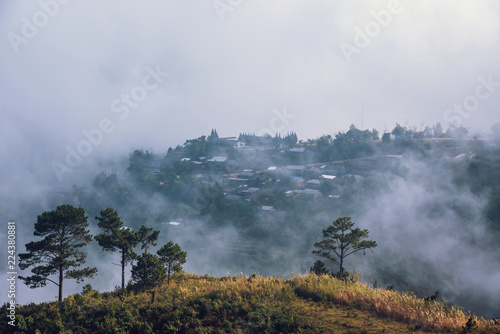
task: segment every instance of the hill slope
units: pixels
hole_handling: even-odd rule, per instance
[[[164,284],[151,290],[142,290],[132,287],[126,292],[104,292],[91,291],[66,297],[61,305],[56,302],[26,305],[17,309],[17,325],[15,333],[234,333],[410,333],[421,330],[438,333],[446,332],[461,333],[470,316],[455,307],[449,307],[437,302],[427,302],[409,294],[367,287],[364,283],[351,281],[345,282],[325,276],[297,276],[290,279],[249,276],[220,277],[187,275],[177,276],[171,285]],[[465,332],[470,333],[500,333],[500,326],[482,319],[477,319],[477,328]],[[11,329],[4,320],[0,328],[4,334]],[[6,312],[4,305],[2,313]]]

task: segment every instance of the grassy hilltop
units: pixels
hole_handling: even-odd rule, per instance
[[[15,333],[410,333],[421,331],[436,333],[500,333],[500,326],[466,313],[454,306],[447,306],[443,303],[416,298],[413,294],[373,288],[355,279],[345,282],[326,276],[318,277],[314,275],[298,276],[289,279],[255,276],[214,277],[182,274],[176,276],[169,286],[165,283],[152,289],[143,289],[129,285],[128,291],[107,292],[103,293],[86,288],[83,293],[67,296],[60,305],[56,302],[25,305],[17,309],[17,325]],[[5,320],[1,326],[2,332],[12,332]],[[1,313],[6,314],[5,305]]]

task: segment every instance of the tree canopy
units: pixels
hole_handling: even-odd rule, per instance
[[[315,274],[319,276],[319,275],[328,274],[329,272],[328,268],[327,270],[324,264],[321,260],[317,260],[310,269],[310,272]]]
[[[41,240],[29,242],[26,246],[27,252],[19,255],[20,261],[19,265],[22,270],[32,267],[33,276],[19,276],[31,289],[46,286],[48,280],[59,287],[59,301],[62,301],[63,279],[76,279],[78,284],[86,278],[91,278],[97,273],[97,269],[88,267],[81,269],[71,269],[80,267],[84,262],[88,254],[80,249],[92,241],[92,237],[87,229],[88,225],[87,218],[83,209],[74,207],[70,205],[61,205],[55,210],[45,212],[38,216],[35,225],[34,235],[38,237],[45,237]],[[58,279],[52,280],[48,276],[58,274]]]
[[[108,208],[100,212],[100,216],[95,218],[98,220],[98,226],[104,231],[95,237],[98,243],[105,251],[114,252],[118,250],[121,254],[122,282],[122,289],[125,285],[125,268],[127,263],[131,263],[137,256],[134,251],[134,247],[139,243],[140,239],[137,233],[133,232],[130,228],[124,226],[116,211],[111,208]]]
[[[182,270],[182,266],[186,261],[186,257],[187,253],[182,250],[180,246],[172,241],[170,241],[160,248],[157,253],[163,263],[164,263],[167,275],[167,281],[169,285],[169,283],[171,274],[178,272]]]
[[[165,268],[162,262],[158,256],[154,254],[149,253],[145,253],[138,257],[137,262],[132,267],[132,280],[140,284],[144,287],[151,287],[159,282],[164,279],[166,272]]]
[[[344,269],[343,265],[345,257],[362,250],[374,248],[377,246],[376,241],[366,240],[369,234],[368,230],[362,230],[359,228],[354,228],[354,223],[352,222],[350,217],[342,217],[335,221],[323,231],[323,236],[325,239],[313,245],[318,249],[311,252],[314,254],[326,258],[335,264],[339,266],[339,276],[340,278],[344,277]]]

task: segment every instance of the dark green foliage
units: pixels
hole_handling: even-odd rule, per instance
[[[340,279],[348,279],[350,276],[350,274],[347,270],[346,272],[344,267],[344,270],[341,272],[340,270],[333,273],[332,272],[332,276],[337,278]]]
[[[157,245],[157,241],[159,236],[160,231],[154,231],[153,228],[147,228],[147,227],[143,225],[140,229],[137,234],[139,241],[141,244],[141,248],[146,254],[148,251],[149,247]]]
[[[212,152],[212,146],[208,140],[206,136],[202,136],[196,139],[187,140],[184,144],[186,150],[186,154],[190,159],[196,160],[200,157],[206,156]]]
[[[99,221],[98,226],[104,231],[95,237],[95,238],[103,250],[111,252],[120,251],[121,255],[122,279],[122,288],[125,288],[125,268],[127,263],[130,263],[137,257],[133,250],[140,240],[138,235],[128,228],[124,227],[122,222],[119,217],[117,212],[111,208],[109,208],[100,212],[101,216],[94,218]]]
[[[317,260],[314,264],[310,269],[310,272],[315,273],[313,274],[319,275],[328,274],[329,272],[328,268],[327,270],[324,264],[321,260]]]
[[[398,123],[396,123],[396,125],[394,129],[393,129],[391,133],[397,138],[400,137],[408,136],[408,137],[412,136],[413,132],[405,127],[402,126]]]
[[[148,181],[148,175],[147,171],[144,166],[152,162],[154,157],[152,152],[140,150],[135,150],[131,155],[130,153],[129,160],[130,164],[127,170],[136,182],[143,183]]]
[[[155,245],[159,235],[159,231],[154,231],[153,228],[148,228],[143,225],[137,233],[128,228],[123,226],[123,223],[115,210],[109,208],[100,212],[101,216],[95,218],[99,221],[98,226],[104,231],[95,237],[101,247],[106,251],[114,252],[121,251],[122,282],[122,288],[125,288],[125,268],[127,263],[131,263],[138,257],[134,251],[134,247],[140,243],[142,248],[147,256],[148,248]],[[142,261],[136,269],[136,281],[147,282],[158,273],[153,272],[148,279],[148,274],[143,272],[147,267],[150,257],[142,256]]]
[[[23,270],[32,267],[31,271],[34,275],[26,277],[19,276],[31,289],[45,286],[48,280],[59,287],[59,301],[62,301],[63,287],[63,280],[67,278],[75,279],[79,284],[83,279],[92,277],[98,272],[96,268],[71,269],[82,266],[85,262],[87,254],[79,249],[91,242],[92,237],[87,229],[88,225],[87,218],[83,209],[68,205],[57,206],[57,210],[45,212],[38,216],[35,228],[34,235],[45,239],[26,244],[27,253],[19,254],[20,261],[18,266]],[[58,274],[58,279],[55,281],[47,277]]]
[[[99,193],[103,195],[107,200],[104,202],[108,202],[111,198],[117,204],[122,205],[126,205],[131,195],[127,190],[127,187],[119,181],[118,176],[114,173],[108,175],[102,172],[96,176],[92,184],[94,190]],[[101,208],[105,205],[100,201],[94,205],[99,207],[97,208]],[[92,196],[94,201],[96,196],[95,192]],[[99,209],[94,212],[98,213]]]
[[[297,134],[294,132],[288,132],[285,137],[280,134],[275,134],[273,138],[271,135],[267,134],[260,136],[253,134],[245,133],[241,133],[238,138],[238,140],[250,146],[259,145],[266,145],[271,146],[276,148],[280,148],[283,146],[294,146],[297,142]]]
[[[196,292],[185,293],[198,285],[194,281],[191,286],[167,288],[163,293],[157,292],[157,302],[151,304],[144,294],[138,294],[133,297],[126,296],[120,300],[118,293],[99,294],[77,298],[70,297],[65,299],[61,307],[48,303],[24,305],[16,314],[17,325],[15,333],[34,333],[38,330],[42,333],[211,333],[225,332],[236,333],[303,333],[310,332],[314,329],[300,313],[301,307],[293,303],[295,296],[291,287],[265,293],[240,290],[233,290],[240,298],[233,298],[223,289],[210,292],[202,292],[206,289],[200,289]],[[7,332],[8,325],[4,320],[0,325],[0,332]],[[0,309],[2,315],[6,313],[5,306]],[[215,281],[219,278],[209,277]]]
[[[333,139],[332,139],[331,135],[324,135],[326,136],[321,136],[316,142],[317,156],[317,160],[323,162],[331,161],[334,160],[335,156],[335,150],[332,143],[333,143]]]
[[[313,245],[319,250],[314,250],[312,253],[319,256],[325,257],[335,264],[339,266],[339,272],[338,277],[344,277],[344,271],[343,262],[346,257],[356,252],[367,249],[375,248],[377,245],[376,241],[366,240],[362,240],[368,238],[368,230],[362,230],[358,228],[354,228],[354,223],[352,222],[350,217],[342,217],[344,218],[339,218],[335,221],[322,232],[325,239]]]
[[[82,291],[82,295],[85,295],[93,292],[94,291],[91,285],[92,284],[87,284],[83,287]]]
[[[500,230],[500,186],[499,188],[492,191],[490,197],[490,199],[488,205],[486,209],[486,215],[488,219],[492,222],[495,229]]]
[[[382,137],[382,141],[385,145],[386,144],[390,143],[390,133],[384,133]]]
[[[160,248],[157,252],[158,255],[165,266],[166,271],[167,275],[167,279],[168,285],[170,282],[170,276],[175,273],[182,271],[182,266],[186,261],[187,253],[183,251],[179,245],[172,242],[174,241],[170,241]]]
[[[145,253],[137,258],[137,262],[132,267],[132,280],[137,283],[144,288],[148,287],[152,287],[158,283],[165,278],[166,273],[165,268],[159,257],[155,254]]]

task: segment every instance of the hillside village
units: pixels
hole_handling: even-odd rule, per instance
[[[211,136],[186,141],[183,146],[179,146],[175,149],[170,149],[165,157],[148,152],[137,151],[133,154],[139,157],[140,167],[150,178],[156,180],[158,187],[167,186],[166,175],[173,172],[179,175],[188,172],[193,175],[200,183],[213,186],[217,184],[222,187],[227,202],[257,201],[260,195],[270,191],[281,192],[288,197],[297,197],[313,199],[327,198],[333,201],[340,198],[355,183],[376,183],[386,178],[388,163],[400,159],[404,156],[398,152],[383,152],[373,149],[376,145],[383,148],[384,143],[378,139],[378,135],[367,130],[369,139],[364,138],[360,141],[371,148],[366,154],[349,156],[344,160],[328,159],[322,162],[318,154],[319,141],[298,142],[295,133],[273,137],[242,134],[238,137],[218,137],[216,130],[212,130]],[[449,148],[450,161],[467,158],[465,143],[463,146]],[[270,213],[276,211],[273,206],[262,203],[261,207],[263,212]],[[390,140],[408,141],[410,136],[399,136],[391,135]],[[350,131],[363,133],[352,127]],[[350,144],[354,145],[356,139],[352,138]]]
[[[288,201],[320,201],[322,206],[340,206],[357,194],[387,183],[396,175],[403,175],[408,167],[408,153],[421,155],[430,150],[440,151],[439,160],[445,163],[465,163],[471,159],[471,138],[466,137],[466,130],[448,129],[445,133],[439,125],[419,131],[397,125],[391,133],[384,133],[381,140],[377,130],[360,130],[353,126],[345,133],[340,132],[334,137],[327,135],[314,140],[299,141],[295,133],[258,136],[254,134],[241,134],[237,137],[220,137],[214,128],[209,135],[186,141],[183,145],[168,149],[165,155],[138,149],[130,154],[128,168],[118,174],[105,171],[96,176],[91,185],[76,186],[72,191],[62,190],[53,191],[48,197],[60,204],[68,198],[73,198],[76,203],[87,204],[105,201],[113,205],[130,203],[135,193],[158,194],[169,199],[171,203],[185,204],[182,210],[177,205],[167,213],[150,213],[147,219],[153,222],[179,222],[200,214],[209,214],[213,219],[230,221],[242,225],[242,221],[253,222],[254,215],[273,214],[279,211],[286,211],[294,205]],[[237,214],[228,215],[229,210]]]

